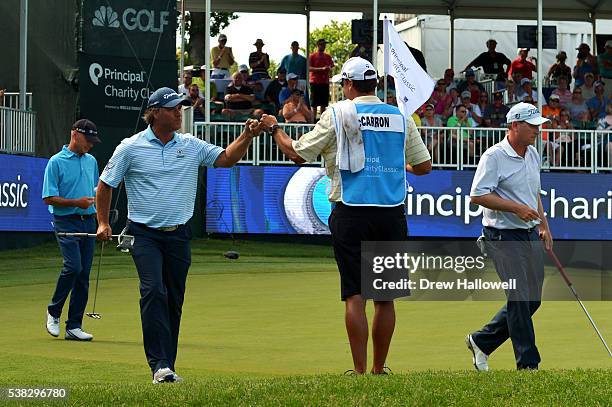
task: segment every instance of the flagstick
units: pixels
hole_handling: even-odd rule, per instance
[[[384,70],[383,77],[384,87],[383,102],[387,104],[388,81],[387,77],[388,73],[388,31],[387,32],[389,22],[385,14],[383,26],[383,46]]]

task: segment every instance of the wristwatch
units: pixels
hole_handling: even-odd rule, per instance
[[[281,126],[277,124],[273,125],[270,129],[270,134],[274,134],[274,133],[276,130],[281,128]]]

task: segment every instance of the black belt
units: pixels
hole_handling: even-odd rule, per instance
[[[97,215],[95,213],[93,214],[79,214],[59,215],[55,215],[57,216],[66,218],[70,218],[84,220],[93,218]]]
[[[157,231],[166,232],[173,232],[180,228],[182,226],[184,226],[184,224],[169,226],[161,227],[157,228],[151,227],[147,225],[129,220],[129,222],[138,226]]]
[[[487,226],[485,226],[485,228],[494,230],[503,231],[522,232],[530,233],[534,231],[539,225],[537,225],[530,228],[525,228],[503,229]]]

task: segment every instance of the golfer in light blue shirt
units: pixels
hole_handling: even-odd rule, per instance
[[[109,212],[112,190],[124,181],[128,199],[128,233],[135,237],[132,254],[140,279],[140,305],[145,353],[153,376],[153,383],[174,382],[183,380],[175,373],[179,331],[187,274],[191,261],[190,239],[192,233],[187,223],[193,214],[196,195],[199,167],[231,167],[246,154],[256,133],[257,120],[248,120],[241,135],[224,149],[189,135],[176,132],[181,126],[181,107],[191,102],[169,88],[160,88],[150,96],[144,118],[148,128],[120,142],[100,177],[96,202],[98,210],[98,239],[109,240],[112,232],[109,222]]]

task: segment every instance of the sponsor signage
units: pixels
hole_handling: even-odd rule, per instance
[[[2,155],[0,162],[0,231],[52,231],[52,217],[42,199],[42,188],[45,168],[48,160],[40,158],[8,155]]]
[[[327,194],[330,182],[321,168],[307,167],[251,167],[243,166],[230,169],[208,169],[207,174],[206,224],[207,232],[230,233],[319,234],[329,234],[327,222],[331,209]],[[406,201],[406,209],[409,234],[414,237],[477,237],[481,231],[482,209],[470,203],[469,193],[474,172],[468,171],[446,171],[440,170],[419,178],[408,173],[409,186]],[[591,240],[612,240],[612,186],[612,174],[560,174],[542,173],[542,195],[543,204],[555,239]]]
[[[141,60],[130,58],[86,55],[82,54],[80,58],[80,64],[81,114],[99,125],[125,126],[133,129],[137,118],[141,116],[150,95],[157,88],[177,82],[174,76],[175,61],[163,61]],[[153,64],[152,75],[147,74]]]
[[[176,59],[175,44],[176,21],[177,21],[176,1],[162,0],[135,0],[127,1],[109,0],[84,0],[82,10],[82,51],[88,54],[120,56],[125,57],[152,58],[171,60]]]

